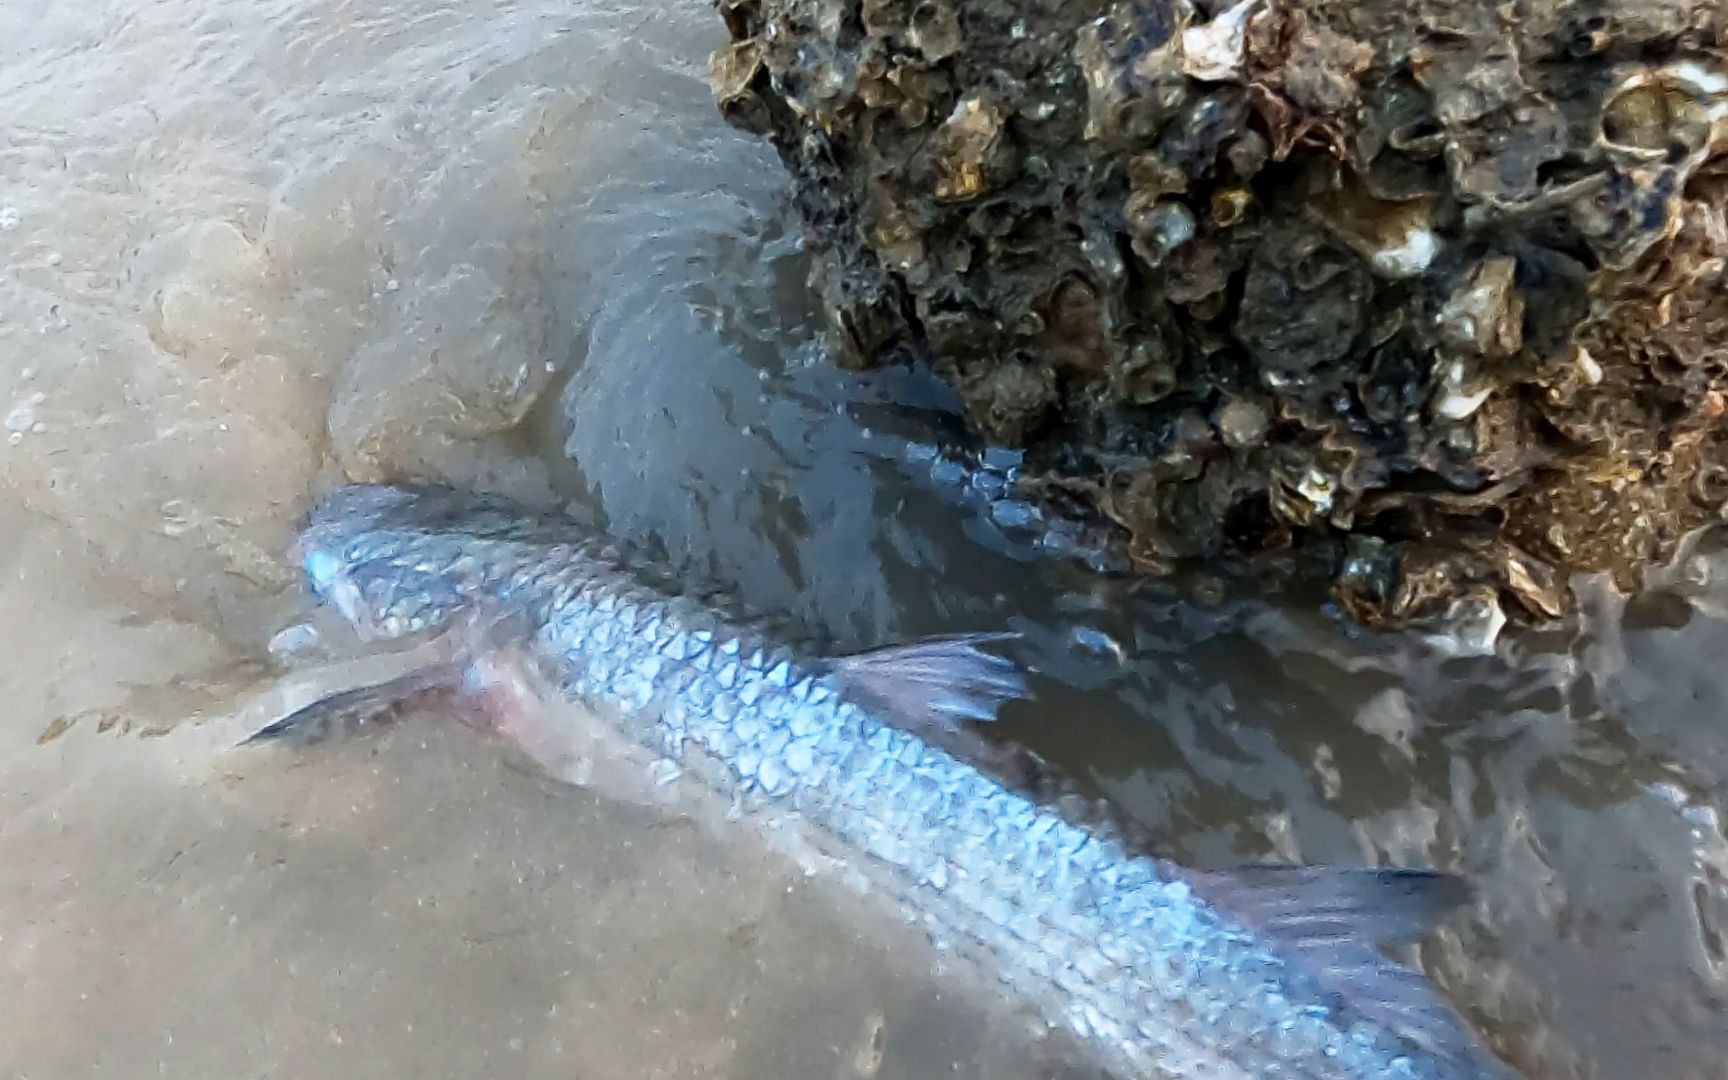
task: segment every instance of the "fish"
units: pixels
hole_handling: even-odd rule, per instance
[[[420,696],[440,686],[482,694],[506,654],[530,665],[544,693],[601,719],[622,741],[737,806],[798,822],[944,939],[983,959],[1011,994],[1069,1030],[1118,1076],[1445,1080],[1516,1077],[1423,976],[1383,951],[1421,938],[1472,895],[1462,878],[1429,868],[1270,865],[1199,871],[1158,856],[1069,781],[1041,768],[1013,775],[975,733],[1031,689],[1025,670],[1005,654],[1013,637],[1001,631],[943,636],[833,656],[774,639],[614,542],[559,515],[532,511],[499,497],[432,486],[337,487],[314,503],[296,547],[308,591],[371,642],[447,633],[464,643],[428,669],[310,706],[262,731],[253,743],[353,730],[356,717],[388,714],[393,691]]]

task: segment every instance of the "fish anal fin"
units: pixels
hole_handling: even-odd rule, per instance
[[[999,708],[1007,701],[1029,697],[1029,689],[1022,669],[1005,657],[986,651],[983,646],[1015,638],[1013,633],[988,633],[936,637],[831,659],[831,669],[843,696],[884,713],[884,719],[920,734],[940,735],[960,732],[963,721],[987,722],[995,719]]]

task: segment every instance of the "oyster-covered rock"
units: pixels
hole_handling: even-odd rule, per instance
[[[1609,570],[1628,583],[1687,530],[1722,516],[1728,487],[1728,7],[1719,0],[1532,0],[965,0],[718,0],[732,40],[710,65],[717,101],[728,118],[773,140],[792,174],[813,241],[813,280],[835,327],[836,357],[854,368],[912,359],[948,380],[983,436],[1024,447],[1027,497],[1055,491],[1117,527],[1142,568],[1272,552],[1281,566],[1325,566],[1341,608],[1369,624],[1396,624],[1456,610],[1544,619],[1565,611],[1570,570]]]

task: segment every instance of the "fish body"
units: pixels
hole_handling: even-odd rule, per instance
[[[300,555],[310,588],[366,636],[384,638],[438,630],[466,617],[484,620],[530,656],[557,695],[603,714],[635,743],[694,772],[729,798],[792,815],[862,862],[933,928],[988,955],[1005,983],[1090,1042],[1115,1066],[1136,1075],[1223,1078],[1407,1078],[1415,1080],[1510,1076],[1417,975],[1384,958],[1374,944],[1415,938],[1459,898],[1454,879],[1426,872],[1265,867],[1239,873],[1196,873],[1136,851],[1120,833],[1010,788],[968,758],[932,742],[931,728],[984,718],[1020,688],[1012,668],[973,639],[949,638],[844,659],[806,655],[740,628],[706,606],[633,572],[620,552],[559,519],[532,516],[500,500],[432,488],[349,487],[321,499],[301,537]]]

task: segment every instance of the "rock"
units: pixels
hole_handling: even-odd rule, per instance
[[[733,42],[711,64],[717,102],[735,123],[770,137],[791,172],[817,257],[813,278],[835,328],[836,357],[849,366],[924,363],[953,386],[982,436],[1025,449],[1024,481],[1070,494],[1120,530],[1142,568],[1165,569],[1191,559],[1324,567],[1342,609],[1370,624],[1399,624],[1498,597],[1531,620],[1564,613],[1571,570],[1607,570],[1629,585],[1685,533],[1722,515],[1728,481],[1728,8],[1718,0],[1528,0],[836,0],[718,0]]]

